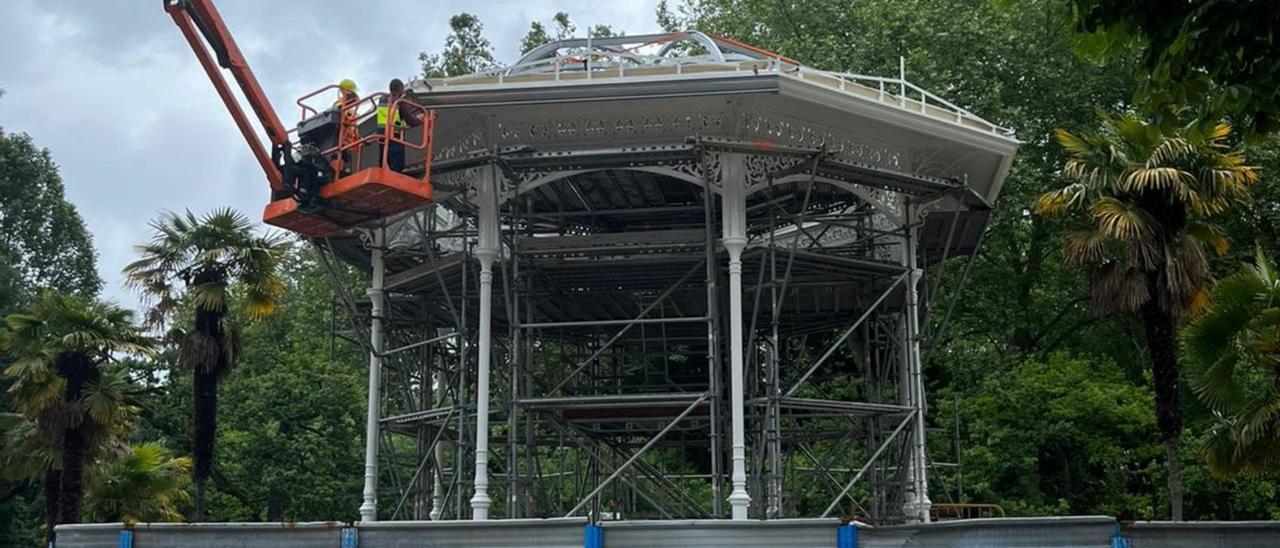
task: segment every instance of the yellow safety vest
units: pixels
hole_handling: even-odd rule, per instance
[[[376,111],[376,122],[378,127],[385,127],[386,125],[389,113],[389,105],[384,103],[378,105]],[[394,124],[398,127],[402,128],[407,127],[407,125],[400,116],[399,108],[394,114]]]

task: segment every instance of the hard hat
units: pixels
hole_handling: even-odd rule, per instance
[[[353,92],[357,91],[357,86],[354,80],[347,78],[341,80],[338,85],[340,89]]]

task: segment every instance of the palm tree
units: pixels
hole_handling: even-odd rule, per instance
[[[232,369],[239,347],[238,330],[226,321],[235,287],[245,314],[253,321],[272,314],[283,286],[276,276],[277,263],[285,248],[284,239],[272,234],[257,236],[248,217],[228,208],[216,210],[199,219],[189,211],[184,215],[167,213],[152,222],[153,240],[136,248],[142,257],[124,268],[127,282],[147,296],[151,304],[149,319],[154,325],[162,325],[184,302],[194,308],[194,329],[185,332],[175,329],[170,333],[179,345],[179,363],[193,372],[194,391],[192,453],[194,458],[195,502],[195,520],[204,520],[205,484],[212,471],[217,427],[217,390],[219,382]]]
[[[60,468],[49,467],[45,476],[46,497],[52,495],[56,484],[56,506],[46,501],[49,525],[80,522],[84,487],[84,467],[114,429],[136,410],[126,401],[127,380],[123,369],[107,365],[119,353],[148,354],[153,344],[133,323],[132,312],[115,305],[47,292],[27,312],[8,315],[3,336],[3,350],[17,358],[4,372],[13,382],[9,389],[15,408],[41,436],[41,441],[32,443],[32,448],[43,453],[41,459],[52,460],[55,448]]]
[[[92,476],[85,512],[96,522],[138,522],[177,521],[183,518],[178,506],[189,501],[187,487],[192,460],[187,457],[173,457],[169,450],[157,443],[144,443],[136,446],[123,447],[113,459],[99,467]]]
[[[1212,411],[1219,421],[1204,435],[1202,448],[1209,470],[1217,477],[1228,479],[1238,474],[1254,476],[1270,472],[1280,461],[1280,277],[1274,264],[1258,249],[1254,264],[1221,281],[1214,287],[1208,311],[1194,319],[1183,332],[1183,340],[1193,371],[1193,390]]]
[[[1090,268],[1092,307],[1100,313],[1115,312],[1136,315],[1143,325],[1156,398],[1157,425],[1166,450],[1172,520],[1182,520],[1181,468],[1178,455],[1182,426],[1175,326],[1181,315],[1198,310],[1207,301],[1208,249],[1224,254],[1228,245],[1220,229],[1208,221],[1246,199],[1258,178],[1255,169],[1245,164],[1244,156],[1230,144],[1231,127],[1223,123],[1206,132],[1190,126],[1167,135],[1153,125],[1129,115],[1103,116],[1100,130],[1077,135],[1058,129],[1055,136],[1069,157],[1063,171],[1070,183],[1039,198],[1035,210],[1044,215],[1076,214],[1079,225],[1066,234],[1064,248],[1065,257]]]

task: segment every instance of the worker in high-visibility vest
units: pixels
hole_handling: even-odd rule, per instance
[[[399,79],[392,79],[389,85],[389,95],[380,98],[377,108],[376,118],[378,131],[382,132],[389,122],[393,127],[392,136],[397,139],[403,138],[402,133],[405,128],[422,126],[424,114],[418,107],[406,102],[397,102],[405,96],[405,84]],[[393,140],[387,144],[387,167],[397,172],[403,172],[405,165],[405,152],[403,144]]]
[[[339,133],[337,141],[340,152],[334,160],[334,171],[350,173],[353,166],[349,165],[351,155],[344,149],[348,144],[353,143],[359,139],[357,106],[359,102],[358,89],[354,80],[348,78],[340,81],[338,85],[339,95],[332,107],[340,110],[341,118]]]

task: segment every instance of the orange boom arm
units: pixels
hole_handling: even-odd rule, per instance
[[[267,150],[259,140],[247,117],[237,101],[220,69],[226,69],[231,73],[262,126],[273,147],[285,143],[288,134],[218,12],[210,0],[165,0],[165,8],[185,37],[262,168],[273,190],[278,191],[283,188],[282,176]],[[209,49],[213,50],[216,60],[210,54]]]

